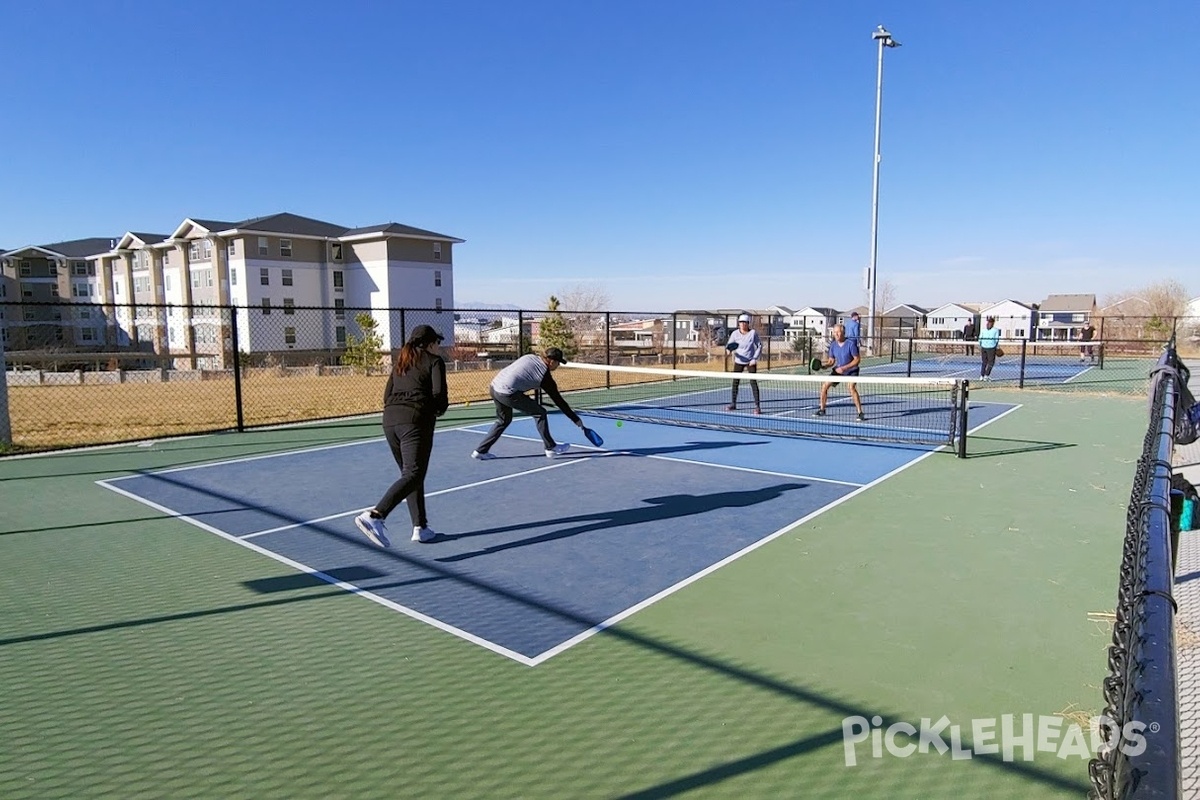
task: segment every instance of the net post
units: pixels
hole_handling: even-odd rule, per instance
[[[524,345],[524,321],[523,310],[517,309],[518,320],[516,346],[517,350],[515,355],[518,359],[523,355]]]
[[[1026,339],[1021,339],[1021,352],[1019,372],[1018,388],[1024,388],[1027,359],[1027,345],[1028,343]]]
[[[1102,340],[1095,345],[1096,352],[1097,366],[1098,369],[1102,370],[1104,369],[1105,353],[1104,355],[1105,347],[1105,342]]]
[[[969,380],[962,380],[961,385],[961,391],[959,395],[958,419],[957,426],[958,430],[957,457],[965,459],[967,455],[967,441],[969,398]]]
[[[913,348],[913,340],[911,337],[907,340],[908,346],[906,361],[907,364],[906,369],[906,376],[911,378],[912,374]]]

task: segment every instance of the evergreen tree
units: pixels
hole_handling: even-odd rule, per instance
[[[360,312],[354,319],[362,332],[361,339],[352,335],[347,335],[347,342],[342,358],[342,364],[364,370],[368,374],[381,365],[383,354],[383,344],[382,337],[378,330],[378,322],[370,313]]]
[[[540,347],[542,351],[551,347],[559,347],[568,360],[575,358],[578,351],[575,336],[563,314],[559,311],[560,303],[556,296],[550,295],[548,302],[547,309],[550,313],[540,321]]]

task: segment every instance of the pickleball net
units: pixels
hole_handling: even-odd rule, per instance
[[[576,412],[624,420],[762,434],[954,447],[960,455],[965,455],[965,432],[967,428],[967,382],[961,378],[845,377],[824,375],[731,372],[596,365],[574,361],[554,374],[561,390],[569,393],[569,401]],[[817,416],[821,386],[831,381],[837,381],[830,389],[824,415]],[[847,388],[852,381],[859,392],[865,419],[860,420]],[[759,402],[756,410],[751,382],[758,383]],[[732,409],[734,381],[738,382],[736,409]]]

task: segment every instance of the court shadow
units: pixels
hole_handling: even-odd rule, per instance
[[[1075,443],[1068,443],[981,436],[977,434],[971,434],[968,438],[969,444],[967,458],[982,458],[1076,447]],[[971,451],[981,446],[985,449],[981,451]],[[987,444],[979,445],[980,442],[989,443],[996,443],[993,445]]]
[[[647,456],[721,449],[735,447],[765,445],[766,441],[714,441],[710,442],[695,441],[680,445],[638,448],[623,448],[612,452],[616,454],[625,454],[641,456]]]
[[[245,581],[242,584],[256,592],[264,594],[327,586],[331,581],[310,573],[305,573]],[[388,574],[363,566],[354,566],[327,570],[322,570],[321,574],[334,581],[350,583],[384,577]]]
[[[785,492],[808,487],[807,483],[788,483],[747,491],[731,491],[699,495],[683,494],[644,498],[642,506],[546,520],[540,526],[565,526],[534,537],[499,544],[479,550],[447,556],[435,560],[445,563],[457,562],[476,557],[539,544],[588,533],[704,514],[720,509],[748,507],[782,497]],[[522,523],[440,536],[438,540],[444,542],[529,529],[540,524]]]

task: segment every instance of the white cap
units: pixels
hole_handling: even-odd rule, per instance
[[[745,322],[749,323],[751,320],[750,314],[744,313],[738,317],[738,322]]]

